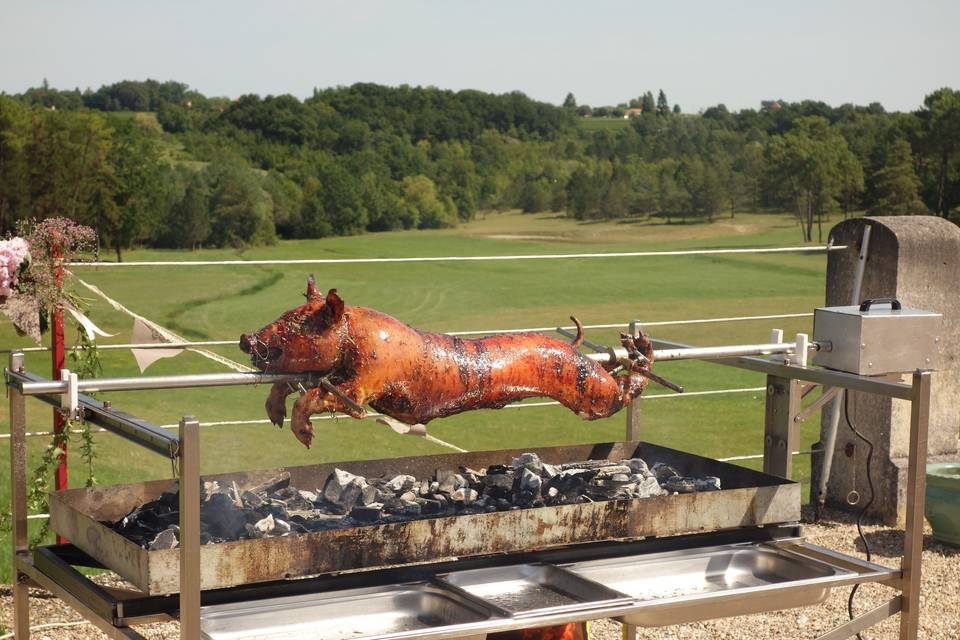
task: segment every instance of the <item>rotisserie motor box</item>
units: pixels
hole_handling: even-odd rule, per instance
[[[937,367],[939,337],[942,330],[942,314],[903,307],[898,300],[886,299],[865,300],[863,305],[816,308],[814,314],[814,341],[829,346],[814,353],[813,363],[828,368],[861,375],[876,375],[912,371],[918,369],[929,370]]]

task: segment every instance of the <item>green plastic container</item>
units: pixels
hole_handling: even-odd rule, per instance
[[[926,492],[925,515],[932,527],[934,539],[949,545],[960,547],[960,462],[956,463],[928,464],[926,471]]]

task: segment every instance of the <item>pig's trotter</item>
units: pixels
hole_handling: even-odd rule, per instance
[[[286,383],[279,383],[273,385],[265,403],[266,413],[272,424],[282,428],[284,420],[286,416],[286,409],[285,404],[287,396],[292,392]]]
[[[291,429],[297,439],[309,449],[313,439],[313,427],[309,419],[310,415],[315,412],[312,409],[319,391],[318,389],[312,389],[298,397],[293,406],[291,420]]]

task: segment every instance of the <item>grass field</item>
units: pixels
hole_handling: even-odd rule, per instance
[[[321,288],[336,287],[348,304],[376,307],[422,329],[446,331],[559,325],[574,313],[586,324],[808,312],[823,300],[825,255],[816,253],[565,260],[294,266],[76,268],[76,274],[133,310],[191,339],[232,339],[258,328],[301,301],[307,274],[313,271]],[[243,251],[214,250],[195,252],[131,251],[125,260],[146,260],[377,257],[604,252],[687,248],[799,246],[800,232],[788,216],[742,214],[710,224],[668,225],[656,220],[580,223],[552,214],[532,215],[489,214],[456,230],[385,233],[310,241],[286,241],[276,246]],[[205,473],[340,460],[389,457],[445,451],[422,439],[398,435],[373,421],[319,421],[313,449],[305,450],[290,433],[265,425],[209,427],[202,431],[202,469]],[[716,457],[762,452],[763,393],[721,395],[644,401],[644,440]],[[623,438],[625,415],[588,424],[560,407],[475,412],[430,423],[431,434],[471,450],[616,440]],[[160,424],[175,424],[183,414],[194,414],[202,421],[262,419],[266,387],[118,393],[110,396],[115,406]],[[101,485],[170,476],[170,462],[109,435],[97,436],[96,476]],[[772,327],[783,328],[788,336],[811,329],[810,318],[657,328],[653,336],[706,345],[767,341]],[[659,364],[657,371],[693,390],[763,386],[762,375],[702,362]],[[147,374],[218,372],[226,368],[191,352],[156,363]],[[103,329],[118,334],[107,342],[130,342],[131,320],[91,297],[89,314]],[[102,351],[105,377],[139,374],[129,351]],[[51,409],[28,399],[28,432],[49,429]],[[8,448],[4,444],[0,470],[0,505],[9,512]],[[6,323],[0,327],[0,347],[27,345]],[[48,373],[48,354],[27,354],[28,369]],[[801,441],[805,446],[817,439],[817,419],[804,423]],[[597,342],[615,342],[616,331],[595,331],[588,336]],[[46,441],[30,439],[31,466],[35,465]],[[243,354],[234,346],[216,349],[221,354],[244,362]],[[72,483],[84,480],[79,459],[72,462]],[[0,555],[0,580],[9,580],[8,557]],[[800,479],[809,477],[808,458],[797,458]],[[660,394],[667,390],[652,386],[647,393]],[[8,430],[5,410],[0,429]]]

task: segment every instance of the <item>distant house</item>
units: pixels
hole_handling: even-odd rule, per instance
[[[625,112],[623,117],[626,119],[635,117],[639,117],[643,112],[643,108],[628,108]]]
[[[763,110],[774,111],[780,110],[782,108],[782,104],[776,100],[771,101],[762,101],[761,106]]]

